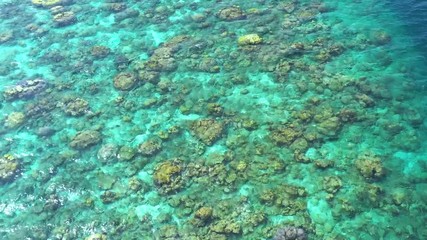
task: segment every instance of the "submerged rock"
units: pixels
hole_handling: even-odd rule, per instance
[[[91,48],[91,54],[94,58],[98,59],[106,57],[110,52],[110,48],[103,46],[95,46]]]
[[[97,157],[100,161],[107,162],[111,160],[113,160],[117,158],[118,146],[114,144],[110,143],[104,145],[102,145],[97,154]]]
[[[38,136],[45,137],[53,135],[55,133],[55,129],[52,128],[47,126],[43,126],[45,127],[41,127],[36,130],[36,133]]]
[[[139,153],[140,151],[143,155],[150,156],[151,156],[155,154],[161,150],[162,145],[162,141],[158,138],[152,138],[142,143],[139,147]]]
[[[26,98],[31,98],[35,96],[37,94],[43,91],[47,88],[48,85],[46,81],[42,79],[38,78],[37,79],[31,80],[25,80],[18,83],[16,85],[5,90],[4,95],[4,96],[6,100],[10,100]]]
[[[0,157],[0,183],[6,182],[8,181],[16,175],[19,171],[19,162],[17,158],[10,154],[7,154],[2,157]]]
[[[246,18],[246,14],[243,12],[239,6],[229,6],[231,7],[227,7],[223,8],[216,13],[216,15],[219,19],[227,21],[241,20]]]
[[[89,236],[86,238],[84,239],[87,240],[107,240],[107,236],[103,234],[97,233],[95,234],[93,234]]]
[[[364,178],[368,180],[377,180],[384,176],[385,173],[384,170],[381,159],[378,157],[367,154],[367,155],[362,156],[357,160],[356,161],[356,167]]]
[[[53,16],[53,19],[57,27],[67,26],[73,24],[77,21],[77,19],[73,11],[67,11],[66,12],[62,12]]]
[[[214,141],[215,141],[219,138],[222,133],[224,128],[224,124],[220,122],[216,121],[212,119],[202,119],[204,120],[200,120],[194,121],[191,125],[191,130],[193,134],[194,135],[200,140],[207,145],[212,145]]]
[[[25,118],[25,117],[24,113],[20,112],[13,112],[7,116],[5,120],[5,124],[4,124],[6,128],[15,128],[19,126],[24,122]]]
[[[31,2],[35,5],[41,7],[50,7],[62,4],[63,1],[61,0],[32,0]]]
[[[248,35],[244,35],[238,38],[238,45],[242,46],[247,45],[254,45],[262,43],[262,38],[257,34],[246,34]]]
[[[80,116],[84,115],[87,111],[89,107],[87,101],[81,98],[74,98],[76,99],[72,99],[65,104],[65,108],[64,110],[67,115],[74,116]]]
[[[13,40],[13,31],[4,31],[6,32],[1,32],[0,35],[0,44],[3,43],[10,41],[12,38]]]
[[[155,183],[159,185],[165,185],[170,184],[173,180],[174,176],[175,176],[181,172],[181,168],[180,166],[175,164],[171,161],[166,161],[156,166],[153,178]]]
[[[182,173],[184,169],[183,168],[181,160],[177,159],[172,159],[160,163],[155,167],[153,175],[153,180],[155,184],[159,187],[159,192],[166,194],[179,189],[183,186],[184,182],[182,178]]]
[[[117,89],[125,91],[126,90],[130,90],[135,84],[137,80],[136,76],[132,73],[124,72],[117,74],[116,77],[114,79],[114,87]]]
[[[285,226],[285,227],[278,229],[274,238],[272,239],[275,240],[303,240],[307,239],[307,235],[304,230],[304,229],[292,226]]]
[[[98,131],[90,130],[85,130],[79,132],[75,135],[70,143],[70,147],[77,149],[84,149],[88,147],[96,144],[101,141],[101,135]]]
[[[134,158],[135,154],[136,154],[136,150],[131,147],[127,146],[122,146],[119,150],[117,157],[119,160],[128,161]]]

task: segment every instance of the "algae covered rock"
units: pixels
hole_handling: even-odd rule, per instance
[[[6,116],[5,122],[4,124],[6,128],[15,128],[21,125],[22,125],[25,120],[25,114],[21,112],[13,112]]]
[[[135,154],[136,154],[136,150],[134,148],[127,146],[122,146],[119,150],[118,155],[117,153],[117,158],[120,160],[128,161],[134,158]]]
[[[77,20],[76,16],[75,16],[74,12],[70,11],[65,11],[67,12],[62,12],[57,14],[53,16],[54,23],[59,27],[70,25],[76,22]]]
[[[7,42],[13,39],[14,35],[13,36],[13,31],[3,31],[5,32],[0,32],[0,44],[3,43]]]
[[[139,152],[143,153],[142,154],[147,156],[151,156],[155,154],[161,150],[162,145],[162,141],[158,138],[151,138],[153,139],[149,139],[141,144],[140,144],[139,148]]]
[[[274,240],[304,240],[308,238],[307,235],[307,234],[303,228],[296,227],[292,226],[285,226],[278,229],[273,239]]]
[[[271,130],[270,138],[278,145],[289,145],[293,143],[296,139],[302,135],[302,131],[295,125],[290,124],[290,125],[281,126],[277,128]]]
[[[77,149],[84,149],[91,146],[96,144],[101,141],[101,135],[98,131],[92,130],[85,130],[79,132],[75,135],[70,143],[70,147]]]
[[[217,233],[224,233],[228,234],[232,233],[235,234],[239,234],[241,231],[241,227],[237,222],[225,220],[221,220],[211,225],[210,230]]]
[[[0,183],[3,183],[8,181],[14,177],[19,171],[19,165],[20,167],[19,160],[11,154],[7,154],[2,157],[0,157]]]
[[[249,34],[241,36],[238,39],[238,45],[242,46],[249,45],[256,45],[262,43],[263,39],[257,34]]]
[[[115,192],[109,190],[104,192],[103,192],[100,197],[102,202],[105,204],[107,204],[112,203],[118,200],[120,196]]]
[[[106,143],[108,144],[102,145],[97,154],[97,158],[101,161],[106,162],[113,160],[117,158],[118,147],[114,144],[110,143]]]
[[[167,161],[161,163],[156,166],[155,171],[153,176],[154,182],[158,185],[165,185],[170,184],[173,180],[174,177],[178,175],[181,171],[181,167],[173,162],[174,161]]]
[[[246,14],[241,9],[239,6],[231,6],[220,9],[216,14],[216,15],[219,19],[227,21],[241,20],[246,18]]]
[[[116,75],[116,77],[114,79],[114,87],[117,89],[125,91],[125,90],[129,90],[134,86],[137,81],[137,80],[136,76],[132,73],[127,72],[123,72]]]
[[[65,103],[65,108],[64,110],[67,115],[74,116],[80,116],[84,115],[84,113],[88,111],[89,105],[87,101],[81,98],[76,98],[70,100]]]
[[[336,193],[342,186],[342,182],[340,178],[336,176],[328,176],[323,178],[323,188],[324,188],[326,192],[331,193]]]
[[[190,127],[191,128],[191,132],[200,140],[204,143],[208,145],[212,145],[221,135],[224,129],[224,124],[215,120],[211,119],[204,119],[200,120],[193,121]]]
[[[157,164],[154,170],[153,176],[153,180],[155,184],[158,188],[159,193],[163,194],[167,194],[173,192],[175,192],[183,187],[185,183],[183,179],[184,175],[184,166],[181,160],[176,158],[172,159]]]
[[[339,132],[341,128],[341,122],[339,118],[337,117],[332,117],[328,119],[324,121],[323,121],[317,125],[317,129],[319,133],[328,136],[336,136]]]
[[[109,48],[105,46],[95,46],[91,48],[91,54],[94,58],[98,59],[106,57],[110,52],[110,48]]]
[[[143,70],[143,69],[138,71],[138,76],[141,81],[145,83],[145,82],[149,82],[154,84],[158,82],[159,80],[160,73],[155,71],[151,71]]]
[[[93,234],[92,234],[86,238],[84,239],[87,240],[107,240],[107,236],[103,234],[97,233]]]
[[[62,4],[62,0],[31,0],[32,3],[37,6],[44,7],[50,7]]]
[[[210,207],[200,207],[195,213],[195,218],[197,218],[204,221],[208,220],[212,217],[213,211],[214,210]]]
[[[379,157],[370,155],[365,155],[356,160],[356,167],[359,171],[362,176],[369,180],[376,180],[384,176],[384,171],[381,160]]]
[[[30,98],[41,92],[46,89],[48,84],[45,80],[38,78],[37,79],[29,80],[25,80],[21,81],[14,86],[6,89],[4,93],[4,96],[6,100],[10,100],[26,98]]]

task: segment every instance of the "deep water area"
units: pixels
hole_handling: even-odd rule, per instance
[[[232,0],[146,0],[1,0],[0,8],[0,240],[38,239],[129,240],[133,239],[204,240],[242,239],[255,240],[292,240],[315,239],[330,240],[427,239],[427,18],[427,5],[423,1],[359,0]]]

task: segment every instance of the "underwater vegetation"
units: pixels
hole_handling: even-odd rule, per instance
[[[426,105],[425,89],[419,86],[420,57],[396,12],[384,1],[282,0],[237,1],[105,0],[101,1],[45,0],[9,1],[0,2],[0,111],[0,239],[192,239],[264,239],[291,240],[314,239],[426,239],[427,184]]]

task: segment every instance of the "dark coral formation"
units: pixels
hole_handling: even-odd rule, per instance
[[[191,132],[200,140],[204,143],[208,145],[212,145],[214,141],[216,141],[221,135],[224,129],[224,123],[219,122],[212,119],[202,119],[204,120],[199,120],[192,122],[190,128],[191,128]]]
[[[33,97],[45,90],[48,86],[47,82],[43,79],[37,78],[38,79],[30,80],[25,80],[21,81],[17,84],[16,85],[5,90],[4,95],[4,96],[7,100],[22,99],[32,98]]]
[[[72,139],[72,140],[69,145],[73,148],[80,149],[84,149],[100,142],[101,140],[101,135],[98,131],[92,130],[85,130],[77,133]]]

